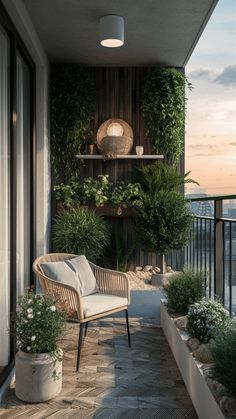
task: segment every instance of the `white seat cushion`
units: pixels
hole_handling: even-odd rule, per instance
[[[128,301],[127,298],[112,295],[104,294],[94,294],[84,297],[83,298],[83,305],[84,317],[88,317],[111,310],[116,308],[123,307],[128,305]]]

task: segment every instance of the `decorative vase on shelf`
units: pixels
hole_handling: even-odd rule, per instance
[[[142,156],[143,155],[144,147],[142,146],[136,146],[136,153],[138,156]]]

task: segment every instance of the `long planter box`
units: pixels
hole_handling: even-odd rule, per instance
[[[224,416],[209,388],[202,372],[198,367],[196,362],[188,348],[185,342],[181,336],[181,332],[177,328],[173,320],[170,316],[165,305],[165,300],[161,300],[161,325],[180,371],[187,389],[199,418],[200,419],[224,419]]]

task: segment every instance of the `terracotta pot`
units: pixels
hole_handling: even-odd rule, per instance
[[[19,350],[15,358],[16,387],[15,390],[16,396],[20,399],[26,402],[35,403],[43,402],[53,398],[61,392],[62,386],[62,361],[55,360],[49,353],[37,354],[27,353]],[[63,353],[61,349],[61,357]]]

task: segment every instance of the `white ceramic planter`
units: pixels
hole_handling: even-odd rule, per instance
[[[161,300],[161,325],[181,373],[187,389],[199,418],[202,419],[224,419],[224,416],[209,388],[206,382],[204,375],[198,367],[196,362],[188,348],[184,340],[181,336],[181,331],[176,328],[174,321],[170,316],[166,308],[164,300]]]
[[[62,361],[54,360],[51,355],[47,353],[43,354],[36,354],[26,353],[19,350],[15,358],[15,363],[16,385],[15,392],[17,397],[22,400],[27,402],[36,403],[42,402],[53,398],[61,392],[62,384]],[[62,350],[60,355],[63,355]]]

